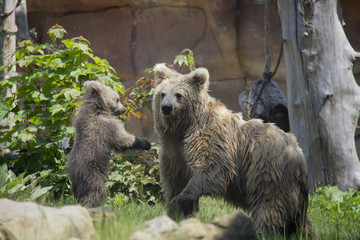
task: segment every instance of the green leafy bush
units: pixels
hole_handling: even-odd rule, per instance
[[[0,119],[10,116],[9,123],[14,125],[13,129],[6,126],[1,127],[0,143],[4,143],[6,149],[10,149],[11,153],[1,157],[1,162],[7,163],[16,174],[26,172],[30,174],[50,170],[51,174],[42,181],[52,187],[52,192],[59,195],[70,193],[69,184],[66,169],[66,160],[65,155],[69,152],[74,132],[71,121],[80,103],[84,81],[95,78],[111,86],[121,94],[125,94],[125,89],[113,69],[106,60],[93,55],[89,42],[83,37],[68,39],[62,39],[67,31],[60,26],[56,25],[47,31],[53,42],[42,44],[36,44],[28,40],[20,42],[16,55],[17,60],[12,66],[1,66],[0,71],[8,70],[15,66],[21,74],[10,78],[1,80],[0,87],[1,91],[14,85],[18,86],[16,92],[10,97],[3,97],[0,106]]]
[[[339,190],[336,186],[327,186],[318,188],[314,195],[310,197],[310,201],[309,214],[310,218],[313,222],[317,223],[315,227],[318,232],[318,235],[327,236],[329,237],[325,239],[356,239],[360,233],[360,193],[354,189],[350,189],[344,192]]]
[[[48,177],[50,171],[45,170],[38,174],[32,174],[25,176],[25,172],[20,174],[18,177],[12,171],[7,168],[6,164],[0,165],[0,198],[9,198],[19,200],[36,200],[48,193],[52,186],[44,187],[38,186],[39,181],[40,181],[44,178]]]
[[[360,219],[360,196],[359,192],[353,189],[350,189],[345,192],[341,191],[335,186],[327,186],[318,188],[315,194],[310,198],[311,200],[310,204],[316,205],[321,208],[325,210],[324,214],[329,216],[331,221],[335,224],[341,219],[349,220],[350,221],[354,219]]]
[[[72,197],[68,175],[66,168],[66,155],[70,150],[73,141],[74,131],[71,121],[81,103],[80,99],[83,93],[83,82],[92,79],[96,79],[114,88],[122,97],[123,104],[127,107],[127,112],[121,117],[128,120],[132,117],[145,118],[141,111],[143,107],[151,108],[151,101],[155,83],[145,77],[139,79],[135,85],[126,91],[113,69],[107,61],[94,55],[89,42],[82,36],[65,40],[66,30],[59,25],[55,25],[47,31],[52,42],[41,44],[36,44],[29,40],[20,41],[16,56],[17,61],[9,66],[1,66],[0,71],[9,70],[15,66],[20,74],[14,77],[0,80],[0,92],[2,100],[0,104],[0,119],[8,118],[9,125],[13,124],[13,127],[1,126],[0,141],[11,153],[0,157],[0,162],[6,164],[10,169],[7,174],[7,187],[1,189],[4,196],[15,198],[22,190],[29,200],[35,199],[32,191],[44,193],[51,193],[50,199],[58,199],[62,197]],[[158,149],[154,144],[150,152],[139,152],[135,154],[122,156],[116,155],[112,158],[109,180],[106,186],[109,191],[110,199],[114,204],[123,204],[129,199],[135,199],[142,202],[153,203],[161,200],[161,190],[159,180]],[[192,52],[186,49],[174,59],[174,65],[179,63],[179,68],[186,64],[192,70],[195,66]],[[16,84],[17,90],[9,97],[4,97],[5,88],[10,88]]]
[[[122,157],[118,155],[111,161],[111,168],[106,185],[107,188],[111,194],[109,201],[111,205],[123,205],[130,200],[138,202],[144,202],[150,204],[154,204],[160,202],[162,199],[162,193],[160,184],[158,152],[159,148],[154,143],[151,149],[148,153],[143,151],[136,154],[130,155],[130,154]]]

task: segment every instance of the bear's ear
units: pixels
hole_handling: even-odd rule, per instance
[[[191,84],[200,90],[203,89],[207,91],[209,87],[209,73],[207,69],[205,68],[198,68],[192,72],[188,74],[189,76],[189,80],[190,84]]]
[[[156,85],[160,83],[163,80],[172,76],[180,74],[170,68],[164,63],[160,63],[162,64],[156,64],[154,67],[154,72],[153,70],[154,78]]]
[[[101,82],[96,81],[92,80],[90,81],[86,81],[84,84],[85,93],[89,96],[99,96],[100,94],[101,88],[103,87]]]

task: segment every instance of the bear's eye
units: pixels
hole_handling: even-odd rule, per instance
[[[182,95],[178,93],[176,94],[175,95],[178,100],[180,100],[182,97]]]
[[[162,100],[165,96],[165,93],[161,93]]]

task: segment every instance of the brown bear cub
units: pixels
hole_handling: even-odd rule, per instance
[[[204,68],[199,68],[188,74],[181,74],[169,68],[164,64],[157,64],[154,69],[154,75],[156,86],[153,98],[153,108],[155,129],[159,135],[160,145],[160,174],[162,186],[165,192],[165,198],[169,216],[173,217],[179,214],[186,216],[191,214],[198,209],[199,197],[204,195],[211,196],[221,196],[233,204],[250,212],[255,229],[259,234],[275,232],[290,234],[297,232],[305,234],[311,231],[311,225],[307,218],[308,198],[308,174],[303,154],[293,135],[284,132],[272,124],[264,123],[260,120],[243,120],[241,113],[233,113],[222,104],[208,94],[209,80],[208,70]]]
[[[94,81],[87,81],[84,85],[85,93],[84,100],[76,117],[73,123],[75,130],[75,141],[71,151],[68,156],[68,170],[72,184],[72,188],[75,199],[80,203],[88,207],[100,206],[106,199],[106,193],[104,184],[107,178],[107,173],[112,151],[120,152],[129,149],[142,149],[146,150],[150,149],[150,143],[146,140],[136,137],[125,130],[121,121],[115,117],[124,113],[126,108],[121,104],[118,94],[111,88],[100,82]]]

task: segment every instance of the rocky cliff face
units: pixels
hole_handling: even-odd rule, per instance
[[[35,27],[38,33],[38,41],[46,41],[46,30],[56,23],[62,25],[69,33],[69,37],[82,35],[91,42],[91,46],[96,55],[108,59],[127,87],[140,77],[145,75],[144,69],[151,67],[156,63],[163,62],[171,63],[175,55],[179,54],[182,49],[189,48],[194,52],[196,64],[209,69],[211,78],[211,95],[218,98],[234,111],[241,111],[237,98],[244,89],[246,78],[254,80],[261,78],[265,63],[264,50],[264,5],[255,5],[253,0],[222,1],[195,0],[191,1],[185,0],[172,1],[164,0],[100,0],[30,0],[28,4],[28,15],[30,28]],[[356,6],[360,5],[356,0],[343,0],[343,15],[349,39],[356,49],[360,49],[360,43],[357,29],[360,19]],[[270,9],[270,34],[269,39],[270,51],[274,68],[278,56],[282,38],[279,18],[278,17],[275,2],[271,0]],[[148,120],[134,120],[126,127],[133,133],[145,136],[152,136],[152,118],[147,112]],[[283,60],[274,79],[286,96],[285,69]]]

